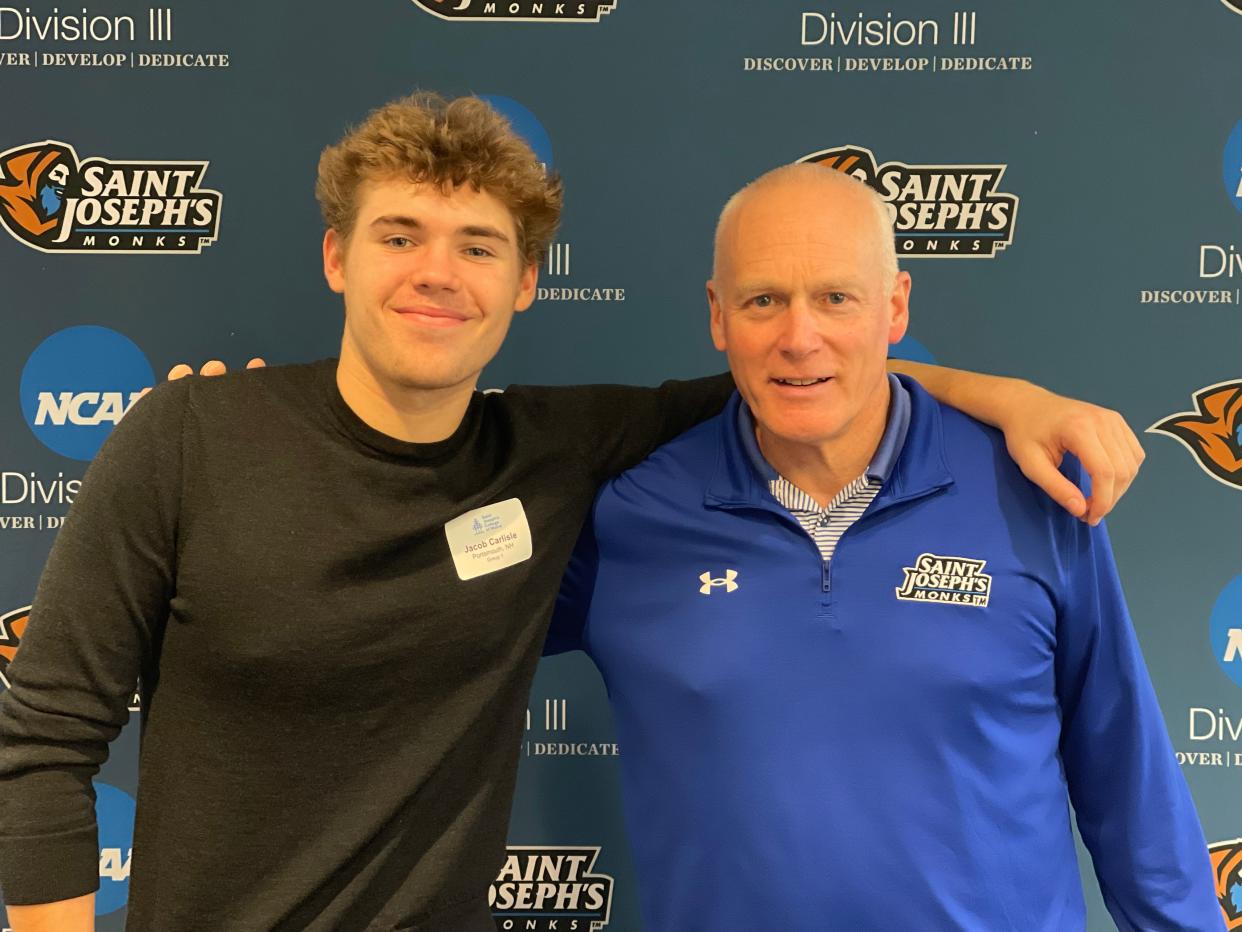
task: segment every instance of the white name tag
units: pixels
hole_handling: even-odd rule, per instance
[[[467,580],[503,569],[528,560],[532,555],[531,534],[523,506],[519,499],[514,498],[467,512],[444,525],[446,537],[459,579]]]

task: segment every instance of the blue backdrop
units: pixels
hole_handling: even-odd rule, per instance
[[[8,103],[0,130],[0,271],[5,288],[0,372],[0,678],[18,645],[39,572],[89,458],[135,398],[176,361],[221,357],[236,367],[255,354],[279,364],[335,354],[342,308],[320,276],[321,225],[312,193],[318,151],[373,106],[418,87],[488,96],[567,181],[566,213],[532,312],[522,315],[483,383],[611,381],[650,382],[723,368],[707,337],[704,294],[715,214],[731,191],[776,164],[807,158],[829,161],[871,179],[898,209],[898,247],[915,279],[909,356],[1013,374],[1120,409],[1143,435],[1148,465],[1109,523],[1135,621],[1176,749],[1219,864],[1222,910],[1242,929],[1242,877],[1238,876],[1242,778],[1242,358],[1242,3],[1232,0],[952,4],[936,0],[872,3],[496,0],[267,0],[145,6],[126,0],[67,6],[33,0],[0,10],[0,78]],[[516,858],[542,846],[586,849],[607,900],[595,927],[639,930],[633,878],[618,807],[616,747],[598,675],[580,655],[545,661],[532,694],[511,838]],[[100,776],[100,930],[121,929],[129,866],[137,735],[131,722]],[[1092,892],[1092,930],[1112,927]],[[107,209],[108,196],[133,196],[129,211]],[[501,929],[529,927],[499,914]]]

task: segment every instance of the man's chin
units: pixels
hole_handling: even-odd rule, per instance
[[[781,417],[765,418],[761,415],[757,417],[758,430],[761,440],[773,441],[784,446],[799,446],[818,447],[832,442],[840,436],[841,426],[836,420],[820,418],[813,419],[794,417]]]
[[[389,373],[389,382],[402,390],[411,391],[430,392],[447,391],[468,385],[472,390],[480,375],[479,371],[449,370],[440,370],[429,368],[405,367]]]

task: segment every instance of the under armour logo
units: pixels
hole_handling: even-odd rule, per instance
[[[710,595],[713,587],[724,586],[726,592],[731,593],[739,588],[736,580],[738,572],[732,569],[726,569],[724,577],[713,578],[709,572],[702,573],[699,578],[702,584],[699,590],[701,594]]]

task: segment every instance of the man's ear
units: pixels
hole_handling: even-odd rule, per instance
[[[722,352],[726,351],[727,346],[725,335],[723,316],[724,313],[720,298],[713,280],[707,280],[706,289],[710,312],[710,328],[712,341],[716,349]]]
[[[904,271],[899,271],[895,279],[889,305],[890,317],[889,322],[888,343],[892,345],[898,343],[904,336],[908,327],[908,308],[912,282],[910,275]]]
[[[521,273],[519,281],[519,290],[515,302],[514,312],[521,312],[530,307],[537,293],[538,269],[537,263],[532,262],[527,265]]]
[[[331,290],[337,293],[345,293],[344,255],[347,244],[335,229],[329,228],[324,235],[322,247],[324,276]]]

